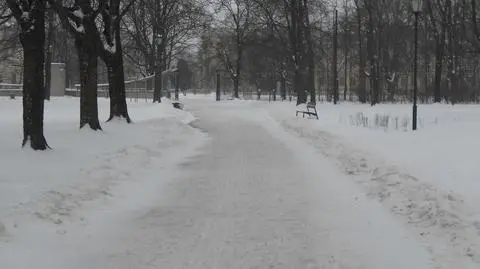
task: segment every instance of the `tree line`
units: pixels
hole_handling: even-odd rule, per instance
[[[118,117],[130,124],[125,91],[125,66],[129,74],[156,75],[154,94],[154,102],[161,102],[162,72],[170,68],[175,58],[188,47],[187,41],[193,37],[196,28],[201,27],[206,18],[202,4],[188,0],[9,0],[0,5],[0,25],[3,31],[0,47],[6,51],[4,55],[6,60],[19,41],[22,48],[23,98],[23,117],[24,135],[22,145],[29,143],[32,149],[43,150],[49,148],[43,133],[43,121],[44,99],[49,99],[50,65],[53,60],[65,62],[67,66],[67,83],[71,86],[73,76],[80,85],[80,128],[87,126],[94,130],[102,130],[98,115],[97,95],[99,75],[109,82],[110,114],[108,121]],[[179,59],[178,64],[183,74],[189,72],[186,62]],[[185,88],[189,78],[186,75],[181,86]],[[99,67],[104,71],[99,73]]]
[[[213,89],[218,72],[229,81],[223,87],[231,87],[233,97],[240,97],[241,91],[262,89],[267,90],[278,88],[282,100],[295,94],[298,103],[312,102],[325,97],[329,100],[356,100],[374,105],[381,102],[411,101],[413,85],[413,52],[416,44],[420,51],[418,77],[421,102],[478,102],[480,94],[478,70],[480,66],[480,5],[474,0],[425,0],[420,18],[418,43],[414,44],[414,17],[410,1],[390,0],[191,0],[6,0],[6,4],[0,4],[0,25],[14,22],[19,30],[2,39],[0,45],[0,58],[3,49],[12,47],[10,40],[19,39],[23,48],[24,102],[24,145],[29,141],[34,149],[48,149],[43,133],[43,99],[48,96],[48,64],[53,59],[66,62],[68,78],[76,76],[81,86],[80,127],[87,125],[94,130],[101,129],[97,109],[97,83],[100,78],[109,81],[110,118],[119,117],[130,123],[125,97],[125,75],[155,75],[154,102],[161,102],[162,72],[171,68],[176,59],[183,59],[181,66],[191,66],[191,87]]]
[[[218,17],[216,23],[203,33],[198,57],[204,84],[209,85],[219,65],[230,79],[234,96],[238,97],[238,88],[250,88],[274,89],[279,81],[281,95],[285,98],[286,90],[297,94],[299,103],[305,102],[308,96],[314,102],[316,97],[325,96],[330,100],[341,98],[345,100],[356,100],[374,105],[381,102],[411,101],[413,88],[414,18],[411,1],[399,0],[350,0],[332,1],[308,0],[215,0],[216,6],[224,15]],[[421,102],[478,102],[480,94],[479,74],[480,46],[480,4],[475,0],[424,0],[423,8],[419,18],[419,39],[417,45],[420,51],[418,77]]]
[[[46,17],[52,18],[54,12],[59,16],[62,25],[70,34],[74,42],[78,59],[81,90],[80,101],[80,128],[87,125],[94,130],[102,130],[98,117],[97,94],[97,59],[101,58],[108,67],[110,106],[110,116],[108,120],[118,117],[130,122],[125,96],[122,47],[120,36],[120,21],[134,1],[131,1],[121,9],[121,0],[99,1],[98,3],[88,0],[65,1],[57,0],[7,0],[6,3],[19,29],[19,37],[23,50],[23,147],[29,142],[32,149],[37,150],[44,150],[49,148],[43,132],[44,99],[46,95],[45,78],[45,67],[46,51],[45,44],[47,38],[51,38],[46,33]]]

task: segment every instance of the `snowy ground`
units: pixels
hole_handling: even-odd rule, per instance
[[[267,105],[258,103],[251,105],[263,108],[284,128],[292,134],[305,140],[320,153],[332,161],[338,169],[350,177],[351,181],[362,188],[367,196],[378,201],[411,231],[430,253],[440,268],[480,268],[480,217],[478,189],[480,181],[477,171],[479,161],[480,137],[480,111],[476,105],[420,105],[419,110],[419,131],[413,134],[411,130],[411,105],[381,105],[374,107],[356,104],[343,104],[336,106],[329,104],[317,104],[320,120],[306,120],[293,117],[295,106],[289,103],[279,103]],[[382,122],[382,118],[389,118],[389,123]]]
[[[43,153],[20,149],[21,137],[21,100],[10,100],[0,98],[0,162],[2,171],[0,177],[0,268],[10,269],[19,268],[74,268],[61,263],[71,259],[74,263],[78,245],[86,238],[117,231],[116,221],[156,199],[159,190],[176,176],[176,164],[194,153],[195,149],[204,143],[206,137],[187,125],[193,119],[191,114],[174,110],[170,103],[161,105],[142,102],[129,104],[130,114],[135,123],[129,126],[123,122],[102,123],[104,133],[78,129],[79,102],[77,98],[58,98],[46,103],[45,128],[46,138],[54,150]],[[106,119],[108,115],[108,99],[99,99],[101,118]],[[76,268],[88,268],[79,263]],[[88,250],[88,246],[83,246],[84,250]]]
[[[186,110],[194,115],[173,109],[170,104],[130,103],[130,113],[136,124],[132,126],[116,122],[103,124],[105,132],[78,131],[78,100],[74,98],[58,98],[47,104],[46,137],[55,150],[44,154],[18,149],[21,138],[21,109],[19,100],[0,99],[0,160],[2,171],[0,178],[0,268],[14,269],[147,268],[282,268],[330,269],[480,268],[480,215],[475,206],[480,200],[476,194],[478,178],[473,173],[480,147],[478,121],[480,114],[475,106],[420,106],[421,126],[416,134],[409,131],[410,106],[402,105],[367,106],[350,104],[336,106],[319,104],[320,121],[296,118],[294,104],[235,100],[214,101],[214,96],[197,95],[184,98]],[[101,116],[106,119],[109,101],[100,98]]]

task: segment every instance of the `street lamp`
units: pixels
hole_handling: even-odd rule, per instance
[[[417,105],[418,85],[417,81],[418,57],[418,18],[423,8],[423,0],[412,0],[412,6],[413,12],[415,16],[415,37],[414,60],[414,86],[413,103],[412,128],[414,132],[417,128]]]

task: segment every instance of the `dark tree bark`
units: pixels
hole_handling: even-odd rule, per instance
[[[437,38],[436,42],[435,65],[435,76],[434,81],[435,79],[434,92],[434,102],[439,103],[441,102],[441,88],[442,76],[443,68],[444,46],[444,38]]]
[[[120,12],[120,0],[112,0],[108,9],[103,9],[102,14],[105,28],[103,32],[108,45],[114,50],[106,50],[102,43],[97,45],[102,49],[101,56],[107,66],[110,102],[110,115],[107,122],[115,118],[125,119],[127,123],[131,123],[131,120],[129,116],[126,99],[123,51],[120,30],[121,32],[120,21],[125,13],[133,2],[133,0],[121,14]]]
[[[307,101],[307,95],[304,84],[304,74],[302,74],[302,71],[297,68],[296,67],[294,74],[294,81],[295,89],[297,93],[297,105],[306,103]]]
[[[163,49],[160,48],[164,42],[164,39],[161,40],[162,44],[157,44],[158,37],[159,31],[159,24],[158,22],[160,14],[161,9],[160,8],[160,1],[155,1],[155,17],[153,25],[153,44],[152,49],[153,55],[152,59],[153,63],[153,70],[155,75],[154,82],[153,103],[161,103],[161,92],[163,87],[162,74],[163,71],[161,61],[162,63]]]
[[[368,13],[368,24],[367,47],[370,65],[370,76],[369,74],[370,81],[371,95],[370,101],[372,106],[377,104],[379,100],[378,99],[378,92],[379,94],[378,83],[379,75],[377,72],[378,56],[376,53],[376,44],[374,36],[374,31],[376,30],[375,23],[375,13],[378,12],[374,6],[376,2],[369,0],[370,1],[365,1],[365,5],[367,9]]]
[[[44,52],[45,38],[45,18],[46,0],[38,0],[22,6],[23,12],[15,0],[7,0],[7,3],[14,16],[19,23],[21,28],[20,41],[23,47],[24,64],[23,65],[24,78],[23,83],[23,138],[22,147],[30,142],[30,147],[35,150],[45,150],[49,148],[43,133],[44,103],[44,66],[45,56]],[[28,12],[28,16],[24,16],[24,12]]]
[[[156,102],[161,103],[161,98],[162,82],[163,84],[162,77],[162,70],[159,66],[155,68],[155,78],[154,76],[155,81],[155,85],[153,95],[153,100],[154,104]]]
[[[304,6],[302,0],[284,0],[285,8],[285,13],[288,23],[288,30],[290,42],[290,49],[292,54],[293,60],[292,60],[294,71],[293,87],[297,95],[297,105],[307,103],[307,93],[305,87],[305,51],[304,14]]]
[[[349,30],[349,16],[348,11],[347,4],[345,1],[344,6],[345,13],[344,34],[344,88],[343,97],[345,102],[347,100],[348,82],[348,63],[349,51],[348,46],[350,45],[349,38],[350,35]]]
[[[432,28],[435,38],[435,67],[434,90],[434,102],[437,103],[441,102],[441,88],[443,68],[443,59],[445,54],[446,25],[447,20],[446,14],[445,5],[438,2],[434,2],[430,0],[427,3],[427,8],[428,16],[430,19],[430,24]]]
[[[98,58],[100,54],[100,35],[95,21],[101,11],[106,7],[104,1],[95,11],[90,0],[75,0],[74,8],[66,8],[54,0],[49,0],[52,6],[59,15],[63,25],[73,36],[75,40],[75,45],[79,61],[80,81],[80,129],[87,125],[93,130],[101,130],[101,128],[98,117],[97,86],[98,79],[97,75],[98,65]],[[74,11],[81,13],[81,16],[77,15]]]
[[[357,31],[358,37],[358,42],[359,64],[359,87],[358,91],[359,99],[361,103],[366,103],[366,80],[365,71],[366,66],[363,46],[362,25],[362,20],[361,9],[359,5],[358,0],[355,1],[357,16],[357,23],[358,27]]]
[[[284,66],[281,71],[281,94],[282,100],[286,100],[287,98],[286,82],[287,76],[286,71],[286,67]]]
[[[234,98],[239,98],[239,81],[238,77],[234,76],[232,76],[234,92],[233,95]]]
[[[126,100],[125,85],[124,80],[125,82],[123,63],[123,58],[120,49],[120,53],[115,53],[109,56],[105,62],[107,66],[108,70],[109,93],[110,99],[110,115],[107,121],[111,121],[112,119],[117,118],[125,119],[128,123],[132,123],[128,113],[127,103]],[[120,40],[116,41],[120,43]]]
[[[335,8],[334,15],[334,19],[333,42],[333,52],[332,61],[333,79],[332,83],[333,87],[333,104],[337,104],[339,100],[338,73],[338,60],[337,56],[338,44],[338,12]]]
[[[315,55],[313,47],[313,40],[311,34],[311,26],[309,17],[308,0],[303,0],[305,15],[304,14],[305,22],[304,30],[305,34],[305,39],[307,46],[307,57],[306,57],[308,69],[307,82],[307,86],[309,90],[310,96],[310,102],[316,103],[315,79],[315,65],[314,58],[315,60]]]
[[[75,43],[78,55],[80,75],[80,128],[82,128],[88,124],[92,130],[101,130],[101,128],[98,117],[97,88],[97,84],[98,80],[97,76],[98,64],[98,55],[96,52],[96,44],[87,38],[83,38],[75,40]]]

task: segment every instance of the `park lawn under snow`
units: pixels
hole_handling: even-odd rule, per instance
[[[13,100],[0,97],[0,268],[64,268],[53,259],[18,259],[18,253],[40,256],[50,248],[57,249],[59,254],[74,257],[75,253],[62,253],[63,246],[81,238],[88,229],[103,229],[107,231],[115,228],[108,223],[129,209],[134,210],[158,195],[158,190],[176,175],[176,164],[193,153],[203,142],[206,137],[186,124],[194,119],[189,113],[174,109],[170,103],[154,104],[145,101],[129,102],[129,112],[134,124],[128,124],[118,120],[102,124],[104,132],[95,132],[88,129],[79,130],[79,99],[66,97],[53,99],[45,104],[45,136],[53,150],[44,152],[34,152],[27,148],[20,150],[22,135],[22,114],[21,99]],[[99,112],[101,121],[108,117],[109,104],[107,99],[99,99]],[[39,260],[46,264],[27,264]],[[65,234],[69,234],[69,239],[62,238]],[[109,205],[107,211],[101,209]]]
[[[292,153],[318,181],[329,185],[317,187],[322,205],[336,213],[323,224],[333,221],[332,240],[354,241],[355,249],[370,252],[366,257],[378,257],[378,252],[364,246],[375,243],[394,245],[388,255],[401,255],[407,246],[400,243],[404,226],[417,244],[428,251],[433,263],[441,268],[480,268],[480,217],[478,189],[480,177],[475,166],[479,161],[480,109],[474,105],[420,105],[419,110],[419,131],[411,132],[411,105],[379,105],[374,107],[356,104],[318,104],[319,121],[295,116],[295,103],[236,100],[213,101],[213,95],[189,95],[185,103],[198,102],[197,106],[218,106],[215,113],[234,114],[240,119],[254,120],[291,147]],[[22,135],[21,116],[21,100],[0,99],[0,268],[78,268],[85,264],[98,264],[118,237],[130,226],[120,225],[156,201],[160,189],[180,173],[177,164],[195,153],[195,149],[204,144],[206,136],[186,124],[194,119],[189,113],[173,109],[170,103],[154,104],[142,101],[129,103],[129,112],[135,124],[130,125],[117,121],[102,124],[103,132],[78,129],[79,99],[65,97],[46,102],[45,137],[54,150],[43,152],[34,152],[28,149],[20,150]],[[99,99],[100,120],[108,117],[108,99]],[[360,200],[379,205],[373,212]],[[78,252],[87,253],[81,257],[92,257],[89,263],[79,260]],[[84,248],[93,242],[99,245],[91,249]],[[124,252],[127,260],[135,258]],[[349,251],[339,247],[338,253]],[[347,204],[335,204],[343,199]],[[30,258],[18,258],[19,253]],[[412,255],[403,258],[416,260]],[[104,247],[105,253],[96,253]],[[62,259],[52,257],[52,252]]]
[[[411,130],[411,105],[379,105],[372,107],[368,105],[350,104],[341,104],[337,106],[329,104],[317,104],[320,120],[316,121],[293,118],[295,107],[289,104],[278,104],[271,105],[271,114],[285,123],[300,126],[306,130],[322,132],[328,132],[354,148],[377,155],[384,160],[413,172],[421,178],[437,185],[447,191],[457,192],[466,196],[468,200],[475,199],[473,206],[480,201],[477,190],[480,183],[480,176],[476,175],[480,158],[478,154],[480,147],[480,106],[474,105],[419,105],[419,124],[417,133]],[[388,126],[377,124],[375,120],[387,115],[390,119]]]
[[[480,264],[480,214],[479,203],[480,176],[478,172],[480,145],[480,105],[419,105],[419,128],[417,132],[411,132],[411,105],[398,105],[388,104],[374,106],[347,103],[335,106],[331,104],[316,104],[320,120],[295,117],[296,106],[292,103],[282,103],[268,104],[258,101],[254,106],[264,107],[277,122],[288,131],[304,139],[329,159],[346,174],[351,176],[352,181],[363,187],[368,196],[383,203],[386,207],[418,235],[418,240],[426,244],[434,256],[442,257],[441,264],[446,265],[450,264],[453,268],[471,268],[461,260],[469,260]]]

